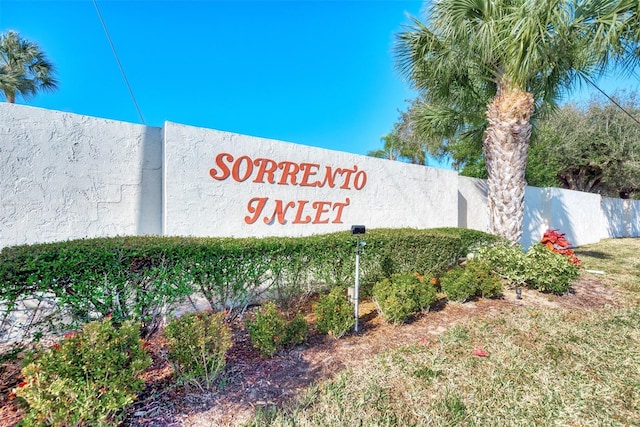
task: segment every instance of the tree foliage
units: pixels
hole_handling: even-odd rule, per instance
[[[540,123],[536,141],[532,147],[530,167],[530,185],[543,186],[554,178],[557,186],[574,190],[592,192],[614,197],[636,197],[640,195],[640,122],[640,99],[636,93],[629,94],[619,93],[612,98],[622,109],[603,97],[593,97],[586,105],[570,104],[563,106],[556,114]]]
[[[421,135],[415,132],[413,128],[413,123],[409,118],[408,113],[402,113],[399,120],[394,126],[392,131],[381,138],[383,145],[383,149],[373,150],[366,154],[373,157],[404,161],[414,164],[423,165],[428,165],[429,149],[427,142],[422,139]]]
[[[425,139],[435,138],[445,145],[455,141],[481,141],[488,174],[488,204],[493,232],[517,243],[521,235],[524,206],[525,172],[533,121],[557,107],[556,101],[577,82],[602,73],[614,62],[633,67],[640,58],[640,30],[639,5],[637,1],[621,0],[598,1],[592,0],[469,0],[440,0],[429,2],[424,22],[414,18],[411,25],[399,35],[396,49],[398,68],[420,93],[412,121]]]
[[[37,44],[24,39],[15,31],[8,31],[0,36],[0,90],[8,103],[15,103],[16,95],[27,97],[33,95],[42,90],[53,90],[57,88],[57,82],[54,76],[54,67]]]

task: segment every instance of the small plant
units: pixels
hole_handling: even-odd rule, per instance
[[[453,301],[464,302],[476,294],[476,285],[470,276],[465,274],[465,269],[461,266],[456,266],[440,277],[440,284],[442,292],[446,294],[448,300]]]
[[[547,245],[536,243],[531,247],[527,253],[523,252],[520,246],[507,246],[506,244],[480,248],[477,253],[476,259],[488,262],[492,268],[496,272],[512,287],[523,286],[529,287],[540,291],[561,293],[566,291],[574,280],[578,277],[579,264],[568,260],[567,255],[549,249]],[[565,245],[561,238],[558,242]]]
[[[137,393],[144,389],[144,381],[137,376],[152,363],[143,349],[139,334],[139,325],[126,321],[119,327],[113,326],[110,317],[100,321],[90,322],[84,326],[81,333],[69,334],[59,343],[54,344],[51,348],[38,352],[22,370],[25,379],[15,390],[15,395],[24,400],[28,406],[22,425],[27,426],[49,425],[58,426],[76,426],[85,425],[98,426],[117,425],[122,418],[121,410],[134,401]]]
[[[546,246],[550,250],[556,253],[566,256],[568,261],[569,262],[578,266],[579,267],[581,266],[581,262],[575,255],[571,248],[571,244],[567,241],[564,234],[557,231],[559,230],[547,230],[543,236],[540,243]]]
[[[477,260],[469,260],[464,267],[458,266],[448,272],[440,278],[441,288],[449,300],[454,301],[464,302],[474,297],[493,297],[502,293],[502,284],[500,278],[492,269],[492,265],[485,261]]]
[[[431,278],[429,280],[417,273],[413,274],[409,273],[399,273],[392,275],[390,279],[385,279],[375,284],[372,290],[373,297],[381,314],[387,322],[395,324],[400,324],[405,322],[411,315],[427,308],[437,299],[436,294],[436,290]]]
[[[316,316],[316,327],[319,332],[325,334],[329,334],[338,339],[350,330],[355,324],[354,309],[343,289],[339,287],[335,287],[327,294],[321,296],[319,300],[314,306],[314,312]]]
[[[308,334],[309,327],[307,322],[302,314],[298,313],[294,316],[295,317],[286,323],[283,345],[286,346],[300,344],[306,341]]]
[[[579,268],[577,264],[568,261],[566,256],[549,250],[545,245],[538,243],[533,245],[527,254],[528,264],[526,273],[527,275],[527,284],[531,287],[540,291],[547,292],[562,293],[567,291],[572,283],[579,275]]]
[[[253,320],[248,318],[245,322],[250,335],[253,346],[257,348],[261,355],[266,356],[270,356],[280,349],[292,345],[304,342],[307,338],[308,326],[303,316],[299,313],[289,322],[284,315],[278,311],[274,302],[266,302]]]
[[[207,312],[189,313],[172,320],[165,329],[164,334],[168,341],[168,356],[174,365],[176,374],[181,381],[188,382],[207,389],[211,388],[219,375],[224,370],[226,363],[225,354],[232,344],[231,332],[229,328],[224,322],[224,313],[220,312],[216,313]]]
[[[526,274],[528,262],[526,255],[523,251],[520,245],[511,246],[506,243],[500,243],[489,246],[484,246],[479,248],[474,259],[480,261],[484,261],[490,264],[493,270],[505,281],[508,286],[513,287],[526,286],[527,278]]]

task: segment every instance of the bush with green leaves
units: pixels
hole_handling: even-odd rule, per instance
[[[196,385],[203,389],[210,389],[226,366],[225,354],[232,345],[232,336],[230,328],[224,322],[225,314],[221,312],[213,313],[208,311],[188,313],[180,317],[172,319],[163,331],[168,343],[168,358],[173,364],[179,381]]]
[[[327,294],[321,295],[318,301],[314,306],[313,310],[316,317],[316,327],[319,332],[325,334],[330,334],[335,338],[339,339],[353,327],[355,323],[354,312],[354,307],[345,292],[344,288],[339,287],[335,287]]]
[[[31,319],[42,319],[42,328],[18,328],[30,332],[52,332],[78,327],[87,322],[110,314],[118,321],[129,319],[141,322],[143,335],[153,333],[173,307],[195,292],[206,298],[212,308],[229,311],[230,316],[241,315],[250,304],[273,299],[287,312],[295,312],[297,304],[311,293],[329,287],[353,283],[356,239],[347,231],[328,234],[291,238],[208,238],[143,236],[88,239],[1,248],[0,258],[0,319],[13,319],[13,313],[40,300]],[[367,229],[365,250],[361,258],[362,294],[368,294],[375,283],[402,271],[420,271],[435,276],[449,268],[480,243],[496,241],[496,237],[478,231],[452,228],[422,230],[410,229]],[[0,330],[13,327],[0,320]],[[50,315],[45,308],[51,306],[55,312]],[[68,325],[60,319],[71,319]]]
[[[562,293],[568,291],[571,285],[579,276],[579,267],[577,264],[570,262],[566,255],[554,252],[542,244],[536,243],[531,247],[527,253],[528,266],[527,271],[527,284],[532,288],[544,292]]]
[[[372,294],[379,311],[386,322],[394,324],[400,324],[405,322],[412,315],[422,310],[426,309],[437,300],[437,292],[434,285],[435,278],[427,278],[416,273],[399,273],[392,275],[390,279],[385,279],[375,284],[372,290]]]
[[[57,325],[59,330],[78,328],[87,322],[109,316],[115,321],[133,320],[140,323],[142,335],[150,335],[158,329],[164,315],[171,311],[172,307],[193,292],[190,279],[179,266],[181,249],[189,245],[184,240],[145,236],[87,239],[3,248],[0,254],[0,281],[4,285],[0,291],[0,303],[12,307],[30,298],[46,297],[56,302],[58,311],[54,317],[70,319],[69,323]]]
[[[483,261],[489,263],[493,269],[506,283],[510,287],[515,287],[526,286],[527,278],[528,260],[525,253],[520,245],[511,245],[505,242],[501,242],[493,245],[485,246],[478,248],[474,258],[479,261]]]
[[[465,266],[457,266],[440,277],[441,290],[445,293],[450,301],[464,302],[475,297],[493,297],[502,293],[502,283],[500,278],[493,270],[492,266],[489,262],[480,260],[469,260]]]
[[[554,252],[540,243],[536,243],[525,253],[519,245],[513,246],[501,244],[479,248],[475,259],[489,263],[492,267],[505,281],[509,287],[529,287],[544,292],[562,293],[568,290],[572,282],[578,277],[579,267],[565,256]]]
[[[302,343],[307,339],[308,331],[308,324],[304,318],[299,312],[292,320],[288,320],[285,315],[281,313],[273,302],[266,302],[255,315],[255,319],[247,318],[245,322],[248,331],[253,345],[264,356],[270,356],[274,354],[279,350],[289,346]]]
[[[117,425],[122,418],[122,409],[135,401],[138,392],[143,390],[144,382],[139,376],[152,362],[143,348],[139,333],[139,325],[127,321],[118,327],[113,325],[111,319],[87,323],[80,333],[69,334],[60,342],[48,349],[37,352],[21,371],[26,379],[15,389],[15,394],[28,405],[22,426],[52,425],[57,426],[106,426]]]

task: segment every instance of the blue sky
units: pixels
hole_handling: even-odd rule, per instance
[[[394,37],[408,21],[407,14],[420,15],[422,1],[394,0],[323,0],[254,0],[182,0],[97,0],[98,5],[147,126],[162,126],[164,120],[360,154],[382,147],[380,137],[390,131],[406,101],[414,95],[395,70],[393,54]],[[92,0],[0,0],[0,32],[12,29],[40,45],[57,67],[59,90],[17,102],[40,107],[136,123],[141,121],[119,69]],[[601,82],[608,92],[620,88],[638,90],[640,80],[615,78]]]

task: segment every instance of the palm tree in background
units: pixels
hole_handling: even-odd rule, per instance
[[[8,31],[0,36],[0,89],[8,103],[15,103],[17,94],[27,97],[35,94],[41,90],[52,90],[57,88],[57,82],[54,77],[54,66],[48,60],[37,44],[21,38],[16,31]]]
[[[402,146],[401,142],[398,137],[393,131],[383,136],[381,139],[383,142],[383,148],[381,149],[369,151],[366,155],[373,157],[386,159],[391,160],[398,160],[401,155]]]
[[[425,135],[439,137],[444,145],[462,137],[481,142],[488,173],[488,205],[492,232],[517,243],[521,238],[524,209],[525,172],[533,119],[555,109],[557,100],[567,91],[606,71],[610,65],[621,63],[628,71],[636,67],[640,54],[639,0],[433,0],[426,10],[426,23],[416,20],[398,36],[396,50],[399,70],[420,92],[420,108],[414,112],[414,123]]]

